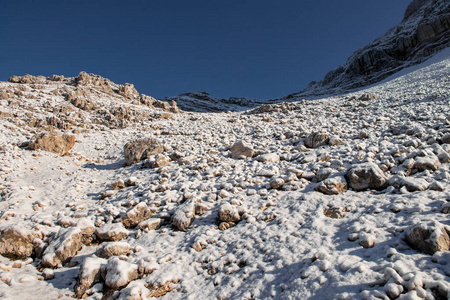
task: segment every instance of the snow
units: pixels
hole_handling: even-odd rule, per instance
[[[0,137],[1,230],[12,224],[20,224],[23,234],[36,231],[48,237],[59,231],[63,220],[74,220],[75,231],[95,225],[97,232],[122,234],[132,250],[128,256],[113,257],[109,261],[108,284],[124,286],[118,296],[149,294],[148,286],[170,284],[173,289],[160,299],[214,299],[220,297],[230,299],[366,299],[399,294],[399,298],[412,299],[426,295],[430,297],[440,289],[445,297],[450,297],[448,253],[429,255],[412,250],[404,240],[405,232],[417,222],[424,224],[434,222],[450,227],[448,215],[440,212],[450,199],[450,171],[448,162],[443,162],[436,170],[414,171],[413,165],[421,157],[439,157],[439,153],[450,153],[449,145],[435,142],[449,132],[450,76],[450,53],[447,49],[427,62],[379,84],[354,93],[292,103],[299,109],[252,114],[247,112],[175,114],[173,119],[143,120],[123,128],[99,128],[76,134],[76,143],[69,156],[60,157],[43,151],[30,151],[18,146],[34,134],[25,125],[21,127],[7,118],[0,118]],[[13,267],[14,262],[0,255],[0,297],[6,299],[72,299],[80,261],[94,259],[98,245],[87,243],[70,262],[54,270],[55,279],[43,280],[38,257],[31,263]],[[399,186],[379,191],[370,190],[358,192],[350,190],[338,195],[326,195],[314,190],[316,183],[309,180],[332,169],[329,182],[344,182],[343,174],[351,167],[365,163],[377,164],[389,178],[395,175],[389,172],[395,167],[404,167]],[[168,156],[175,151],[183,154],[184,160],[179,163],[174,160],[160,169],[141,169],[140,164],[124,167],[123,145],[128,141],[146,137],[157,137],[165,146]],[[129,231],[119,222],[132,205],[147,206],[153,213],[152,217]],[[302,148],[306,136],[323,129],[340,138],[343,144],[311,149]],[[245,139],[262,159],[255,158],[231,159],[229,148],[235,141]],[[226,209],[242,220],[226,230],[218,230],[219,211]],[[29,95],[43,94],[55,107],[64,101],[61,96],[46,94],[50,86],[34,91],[27,85]],[[120,180],[137,183],[109,193],[109,185]],[[332,219],[324,215],[324,209],[340,208],[344,217]],[[90,288],[90,298],[103,297],[103,287],[100,283]],[[376,99],[362,102],[350,99],[363,93],[379,95]],[[270,189],[270,181],[281,177],[286,183],[279,189]],[[139,270],[140,278],[126,285],[128,273]],[[1,101],[0,111],[15,112],[6,101]],[[204,204],[207,209],[201,214],[195,214],[196,203]],[[419,189],[412,192],[401,188],[406,181]],[[443,191],[427,189],[434,181],[443,186]],[[23,99],[41,110],[38,104],[45,100]],[[172,227],[174,219],[183,227],[183,232]],[[161,226],[154,230],[144,230],[153,223]],[[1,88],[12,87],[12,83],[0,83]],[[367,137],[360,138],[360,131],[367,131]],[[47,253],[54,253],[55,248],[48,246]]]

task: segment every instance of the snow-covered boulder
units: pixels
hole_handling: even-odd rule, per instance
[[[96,229],[95,233],[100,240],[107,241],[118,241],[128,236],[130,232],[125,228],[124,227],[122,223],[113,223],[109,224],[106,224]]]
[[[125,242],[105,242],[107,243],[102,243],[101,246],[97,249],[96,254],[98,257],[105,258],[109,258],[113,256],[126,255],[130,253],[131,248],[129,244]]]
[[[368,162],[370,163],[365,163],[354,166],[349,170],[348,175],[348,183],[349,187],[356,191],[362,191],[368,189],[381,189],[385,187],[387,180],[385,175],[381,169],[375,164]]]
[[[139,204],[132,208],[128,210],[126,214],[123,218],[122,221],[123,225],[127,228],[132,228],[136,226],[143,221],[151,217],[152,216],[152,212],[151,211],[144,202],[140,202]]]
[[[228,203],[221,205],[221,206],[219,210],[219,221],[222,222],[231,222],[235,223],[240,221],[241,220],[241,216],[239,214],[238,210],[232,205]]]
[[[87,257],[83,262],[80,267],[78,275],[78,280],[75,286],[75,293],[78,298],[82,298],[85,293],[90,287],[96,283],[100,282],[102,279],[101,275],[102,271],[106,266],[107,260],[101,258],[93,257]]]
[[[61,156],[66,154],[75,144],[75,135],[62,134],[55,132],[42,132],[32,137],[32,138],[29,144],[29,149],[34,150],[39,149],[57,154]]]
[[[127,262],[122,260],[118,257],[113,257],[108,260],[106,268],[105,284],[109,287],[115,289],[126,286],[129,282],[138,278],[139,278],[138,269],[138,265]]]
[[[315,188],[315,190],[328,195],[339,194],[343,193],[348,190],[347,189],[347,183],[344,177],[342,176],[334,176],[336,177],[331,177],[324,180],[319,183]]]
[[[429,170],[434,171],[438,169],[441,165],[441,164],[438,157],[434,156],[428,156],[424,157],[416,157],[414,167],[420,171]]]
[[[28,257],[32,255],[34,248],[33,242],[35,238],[42,238],[41,233],[28,229],[26,225],[22,224],[13,224],[15,225],[10,225],[3,229],[0,234],[0,254],[7,254],[19,257]]]
[[[179,230],[183,231],[187,230],[187,229],[191,223],[192,219],[195,215],[195,205],[196,204],[191,201],[186,201],[186,202],[180,205],[175,211],[172,217],[172,225]]]
[[[124,150],[126,165],[131,165],[135,163],[148,158],[153,155],[160,153],[164,151],[163,145],[155,139],[151,138],[147,138],[145,139],[141,139],[130,142],[124,145]]]
[[[314,132],[307,137],[305,141],[305,146],[311,148],[315,148],[328,144],[330,136],[328,133],[324,132]]]
[[[449,236],[450,228],[436,221],[432,221],[427,223],[418,223],[411,227],[406,233],[406,240],[412,248],[424,253],[432,255],[437,251],[441,251],[441,252],[450,250],[450,238]]]
[[[82,233],[80,228],[74,227],[69,228],[61,228],[56,235],[44,252],[43,254],[42,263],[43,266],[52,268],[72,257],[81,249],[82,245]]]

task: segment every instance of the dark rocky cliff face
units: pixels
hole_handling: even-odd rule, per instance
[[[364,86],[378,82],[402,69],[422,62],[432,55],[445,48],[450,46],[450,0],[413,0],[408,7],[401,23],[390,30],[383,36],[363,48],[358,50],[348,59],[346,63],[331,71],[320,81],[310,83],[305,90],[288,96],[285,98],[294,98],[299,96],[315,94],[336,93]]]

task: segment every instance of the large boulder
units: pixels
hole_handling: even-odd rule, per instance
[[[254,156],[254,151],[252,147],[248,144],[241,140],[239,140],[232,145],[230,150],[231,152],[231,156],[232,158],[236,158],[241,157],[241,156],[250,158]]]
[[[164,151],[163,145],[155,139],[151,138],[147,138],[145,139],[141,139],[130,142],[124,145],[124,149],[125,159],[128,166],[140,161],[148,158],[153,155],[161,153]]]
[[[115,289],[126,286],[129,282],[138,278],[139,278],[138,269],[138,264],[132,264],[122,260],[118,257],[113,257],[108,260],[106,267],[105,283],[109,288]]]
[[[350,169],[347,175],[348,179],[348,183],[349,187],[356,191],[362,191],[368,189],[382,189],[386,187],[387,179],[385,175],[381,169],[375,164],[368,162],[370,163],[365,163],[354,166]]]
[[[328,133],[324,132],[314,132],[307,137],[304,143],[305,143],[305,146],[311,148],[316,148],[328,144],[330,136]]]
[[[96,254],[98,257],[105,258],[109,258],[113,256],[126,255],[130,253],[131,248],[129,244],[125,242],[105,242],[107,243],[102,243],[101,246],[97,249]]]
[[[450,236],[449,238],[450,228],[436,221],[434,221],[427,223],[418,223],[413,226],[407,231],[406,236],[406,240],[412,248],[424,253],[432,255],[437,251],[441,251],[441,252],[450,250]]]
[[[82,247],[82,234],[81,229],[76,227],[70,228],[64,228],[60,229],[43,254],[42,264],[44,267],[48,267],[52,268],[57,266],[59,264],[64,262],[68,259],[73,257]]]
[[[61,156],[66,154],[75,144],[75,135],[62,134],[55,132],[43,132],[33,136],[29,144],[29,149],[34,150],[39,149],[57,154]]]
[[[127,237],[130,233],[123,225],[122,223],[111,223],[109,224],[105,224],[97,228],[96,229],[95,233],[98,238],[103,241],[118,241]]]
[[[85,293],[92,285],[96,283],[101,282],[102,278],[101,276],[101,272],[106,266],[107,260],[101,258],[93,257],[87,257],[83,262],[80,267],[78,275],[78,280],[75,286],[75,291],[76,297],[81,298],[83,297]]]
[[[22,258],[29,257],[32,255],[34,248],[33,242],[35,238],[42,238],[41,233],[32,231],[22,224],[16,224],[14,225],[10,225],[3,229],[0,235],[0,254],[5,255],[9,255],[13,257]]]
[[[134,227],[143,221],[150,218],[152,216],[152,212],[151,211],[144,202],[139,203],[139,204],[127,211],[126,215],[123,217],[122,221],[123,225],[127,228],[132,228]]]

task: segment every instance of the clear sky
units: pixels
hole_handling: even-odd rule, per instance
[[[344,63],[354,51],[372,41],[400,22],[410,0],[318,0],[312,1],[290,0],[220,0],[145,0],[139,1],[95,0],[59,1],[47,0],[2,0],[0,4],[0,55],[1,59],[0,80],[5,82],[10,76],[28,74],[49,76],[53,74],[75,76],[81,71],[98,74],[117,83],[133,83],[139,92],[158,98],[177,95],[185,92],[203,90],[218,98],[237,96],[266,99],[280,97],[301,90],[312,80],[319,80],[329,71]]]

